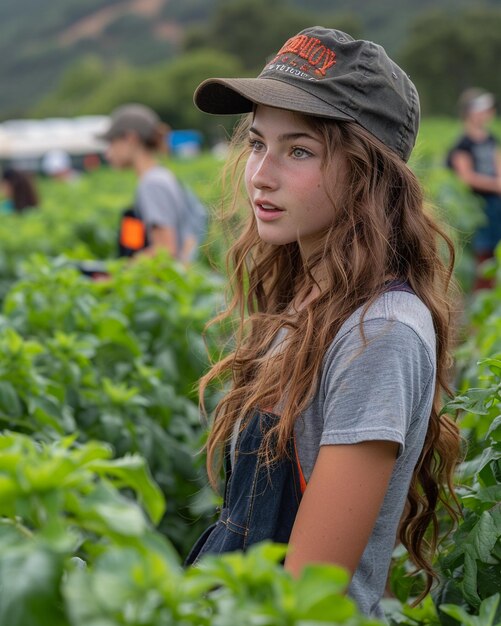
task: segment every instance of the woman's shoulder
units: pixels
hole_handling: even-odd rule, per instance
[[[436,351],[436,336],[432,316],[430,310],[417,295],[408,291],[392,290],[382,294],[367,308],[363,306],[358,308],[343,324],[333,342],[333,347],[341,342],[366,343],[384,334],[385,343],[389,346],[393,343],[404,343],[410,348],[412,344],[418,344],[426,350],[432,360],[434,360]]]
[[[139,187],[160,186],[171,186],[176,184],[176,178],[170,170],[160,165],[151,168],[142,175],[139,181]]]

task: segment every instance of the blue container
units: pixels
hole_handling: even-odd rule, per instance
[[[170,132],[167,142],[168,144],[169,150],[173,155],[181,157],[190,157],[198,155],[200,153],[203,141],[202,133],[196,130],[175,130]]]

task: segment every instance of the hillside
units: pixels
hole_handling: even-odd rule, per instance
[[[0,118],[21,116],[55,88],[63,72],[78,59],[90,53],[100,56],[111,67],[117,63],[145,66],[170,58],[179,52],[186,27],[194,25],[204,25],[214,9],[218,0],[75,0],[2,0],[0,7]],[[396,52],[405,39],[406,32],[412,20],[422,12],[432,7],[454,11],[469,4],[466,0],[383,0],[376,3],[363,0],[286,0],[286,4],[312,13],[317,12],[319,21],[325,16],[354,14],[361,25],[365,36],[381,42],[392,52]],[[501,6],[501,0],[491,0],[488,4]]]

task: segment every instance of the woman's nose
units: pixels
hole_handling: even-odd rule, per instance
[[[276,164],[272,156],[268,153],[262,157],[256,165],[255,169],[251,178],[253,184],[257,189],[267,188],[271,189],[277,186]]]

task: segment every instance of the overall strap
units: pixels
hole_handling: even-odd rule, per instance
[[[401,279],[395,279],[387,282],[386,285],[385,292],[389,292],[400,291],[408,293],[415,295],[414,291],[409,284],[407,280]]]
[[[229,464],[229,454],[225,459],[227,474],[224,502],[218,521],[199,538],[186,560],[186,564],[196,564],[203,554],[230,552],[236,550],[245,550],[250,546],[265,540],[269,540],[279,543],[288,543],[305,485],[302,481],[293,438],[289,442],[287,453],[284,457],[267,464],[261,455],[263,439],[280,417],[274,414],[256,409],[247,421],[238,438],[234,465]]]

